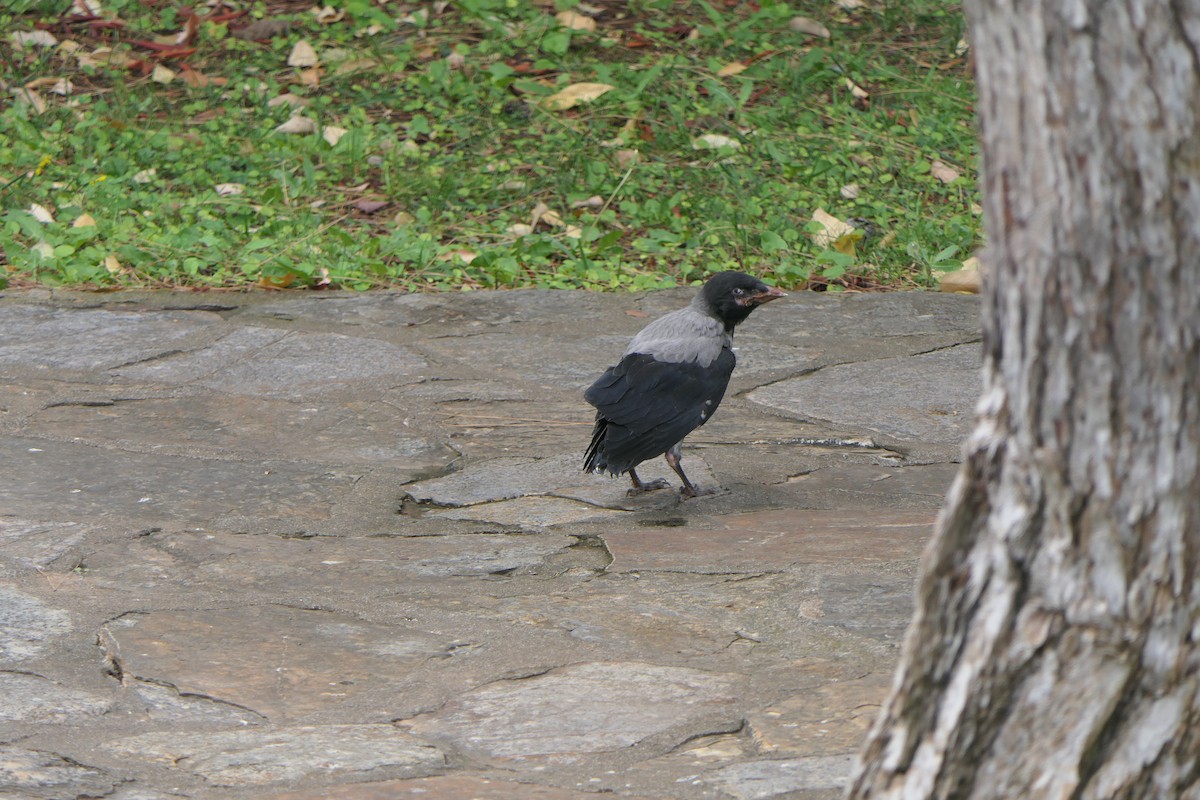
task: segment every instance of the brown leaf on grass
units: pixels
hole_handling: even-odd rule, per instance
[[[244,27],[232,32],[231,36],[238,39],[253,41],[262,41],[287,34],[294,25],[293,21],[278,19],[263,19],[255,21]]]
[[[344,9],[338,9],[328,5],[320,7],[313,7],[311,10],[319,24],[326,25],[338,22],[344,19],[346,13]]]
[[[807,17],[801,16],[793,17],[789,22],[789,28],[796,32],[827,39],[831,36],[830,32],[825,26],[818,22]]]
[[[76,228],[91,227],[96,227],[97,225],[96,220],[89,214],[85,212],[79,215],[72,223],[72,227]]]
[[[939,283],[939,291],[953,293],[979,293],[981,289],[980,261],[974,256],[963,261],[962,269],[941,275]]]
[[[596,30],[596,21],[591,17],[577,12],[573,10],[565,10],[558,13],[555,18],[559,25],[569,29],[590,32]]]
[[[46,104],[44,99],[37,91],[21,87],[17,87],[10,90],[17,104],[28,105],[38,116],[46,111]]]
[[[812,219],[821,225],[821,229],[811,234],[814,243],[818,246],[834,250],[850,255],[855,255],[855,244],[862,236],[861,232],[848,223],[837,218],[822,209],[816,209],[812,214]]]
[[[307,134],[314,133],[317,129],[317,125],[315,121],[309,118],[297,115],[291,117],[286,121],[275,128],[275,132],[289,134]]]
[[[734,61],[720,68],[716,73],[718,76],[725,77],[739,74],[748,68],[746,64]]]
[[[583,82],[570,85],[559,91],[542,99],[541,105],[547,109],[560,111],[569,109],[579,104],[593,101],[616,87],[603,83]]]
[[[305,40],[299,40],[294,46],[286,62],[290,66],[302,68],[313,67],[319,63],[319,59],[315,50],[310,43]]]
[[[320,84],[321,67],[311,67],[300,71],[299,75],[301,84],[313,88],[318,88]]]
[[[456,249],[458,250],[449,251],[436,256],[435,260],[444,262],[449,261],[460,261],[465,264],[469,264],[478,257],[477,253],[473,251],[465,249]]]
[[[352,204],[355,209],[367,214],[373,214],[385,208],[389,205],[388,201],[364,199],[360,199]]]
[[[267,108],[274,108],[280,105],[285,104],[294,109],[299,109],[303,108],[309,104],[308,100],[289,92],[269,99],[267,102]]]
[[[338,142],[349,130],[336,126],[324,126],[321,131],[322,137],[331,147],[336,145]]]
[[[939,160],[935,160],[931,165],[930,172],[935,178],[944,183],[948,184],[960,177],[959,172]]]
[[[31,31],[15,31],[8,36],[14,50],[19,52],[40,47],[52,47],[58,44],[57,38],[48,31],[40,30]]]

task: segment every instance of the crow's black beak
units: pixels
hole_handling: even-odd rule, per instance
[[[775,299],[787,296],[785,292],[775,287],[770,287],[764,291],[759,292],[747,295],[741,301],[743,305],[754,306],[758,306]]]

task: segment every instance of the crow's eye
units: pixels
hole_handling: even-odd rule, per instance
[[[739,287],[740,288],[734,288],[732,292],[734,296],[742,296],[745,294],[745,290]]]

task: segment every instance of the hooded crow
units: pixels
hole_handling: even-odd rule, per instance
[[[680,443],[692,431],[706,422],[721,403],[736,361],[731,342],[734,328],[762,304],[786,294],[745,273],[726,271],[712,276],[687,307],[670,313],[648,324],[629,344],[620,362],[608,370],[584,392],[585,400],[597,409],[594,431],[585,456],[585,472],[629,473],[633,486],[629,494],[670,487],[666,481],[641,482],[634,467],[661,454],[683,483],[682,494],[689,498],[699,493],[680,467]]]

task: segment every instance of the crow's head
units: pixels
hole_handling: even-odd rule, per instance
[[[728,331],[748,317],[756,307],[777,298],[786,296],[784,292],[774,287],[770,287],[751,275],[734,271],[725,271],[713,275],[701,289],[700,299],[707,313],[723,322]]]

